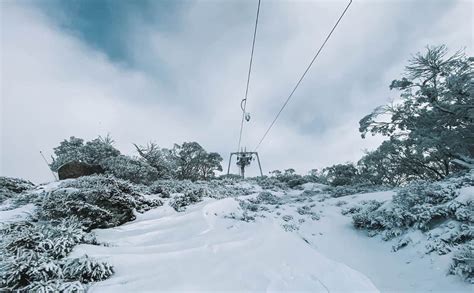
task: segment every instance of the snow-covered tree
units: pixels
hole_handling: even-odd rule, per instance
[[[152,167],[157,171],[159,178],[171,178],[175,177],[176,173],[177,165],[176,155],[173,149],[160,148],[157,144],[151,142],[144,146],[134,145],[141,159],[148,163]]]
[[[215,176],[215,171],[222,171],[222,165],[221,167],[222,157],[217,153],[207,153],[199,143],[195,142],[185,142],[181,145],[175,145],[174,150],[176,155],[177,167],[177,175],[178,179],[203,180],[207,180]]]
[[[51,170],[56,171],[64,164],[73,161],[77,161],[92,164],[97,164],[102,165],[106,159],[120,155],[120,151],[113,146],[113,141],[110,136],[102,137],[100,136],[97,138],[84,144],[84,140],[73,136],[68,140],[62,141],[58,147],[54,148],[54,156],[50,165]]]
[[[84,139],[78,138],[72,136],[67,140],[63,140],[58,147],[54,147],[54,153],[56,157],[52,157],[52,162],[50,165],[51,170],[56,171],[58,170],[60,166],[68,162],[76,160],[79,161],[83,161],[84,157],[82,150],[84,146]]]
[[[333,186],[353,185],[354,184],[359,183],[359,174],[357,168],[351,163],[347,163],[345,164],[337,164],[323,169],[323,171],[326,176],[329,183]]]
[[[103,162],[103,166],[106,171],[106,173],[111,174],[118,178],[124,179],[129,181],[135,183],[149,184],[161,177],[160,176],[156,169],[151,166],[145,161],[137,159],[128,156],[122,155],[118,155],[120,156],[112,157],[107,159]]]
[[[414,178],[423,179],[431,178],[436,179],[441,179],[463,166],[468,166],[473,161],[474,151],[474,90],[472,82],[472,69],[474,58],[468,58],[462,50],[448,56],[448,49],[444,46],[427,47],[426,53],[419,53],[410,60],[401,79],[394,80],[389,88],[400,91],[400,98],[388,105],[380,106],[360,121],[360,130],[363,138],[368,133],[388,136],[393,138],[386,143],[377,155],[381,155],[385,160],[394,160],[394,164],[398,165],[397,172],[404,172],[406,179]],[[392,175],[398,174],[392,171]]]

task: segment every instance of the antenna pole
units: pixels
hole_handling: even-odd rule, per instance
[[[255,152],[255,154],[257,158],[258,163],[261,176],[263,177],[263,174],[261,165],[259,157],[258,152]]]
[[[44,161],[48,167],[49,170],[49,164],[46,159],[43,153],[42,152],[41,150],[40,153]],[[56,182],[58,180],[55,173],[51,170],[51,172]]]

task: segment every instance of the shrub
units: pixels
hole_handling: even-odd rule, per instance
[[[34,188],[35,185],[29,181],[24,180],[22,179],[12,178],[0,176],[0,203],[4,201],[5,199],[14,197],[19,194]]]
[[[244,200],[240,200],[239,202],[239,206],[245,211],[257,212],[259,209],[259,205],[257,204],[251,203]]]
[[[174,208],[177,212],[185,210],[185,207],[192,204],[202,201],[202,197],[207,196],[207,193],[205,189],[197,189],[195,190],[189,191],[184,194],[176,196],[170,203],[170,206]]]
[[[360,183],[358,184],[353,185],[335,186],[337,187],[330,186],[326,187],[324,191],[329,193],[332,197],[339,197],[356,194],[362,193],[366,193],[380,191],[388,190],[389,188],[390,187],[382,186],[377,186],[368,184],[364,184]]]
[[[152,194],[161,193],[166,196],[177,193],[185,194],[186,193],[201,189],[205,190],[205,195],[214,198],[220,198],[233,197],[251,194],[251,187],[246,187],[241,185],[237,182],[230,180],[219,180],[201,181],[179,180],[172,180],[160,180],[155,182],[148,188],[148,192]]]
[[[57,190],[47,195],[43,201],[42,208],[39,214],[40,218],[47,220],[56,220],[64,218],[70,215],[75,215],[88,229],[113,227],[134,219],[133,209],[135,208],[135,203],[133,199],[130,195],[117,193],[109,190]]]
[[[162,205],[162,201],[147,199],[133,190],[133,188],[127,183],[108,176],[97,175],[85,177],[72,181],[68,182],[45,196],[39,214],[39,218],[47,220],[58,220],[72,215],[76,216],[87,229],[102,228],[113,227],[135,219],[133,211],[135,209],[140,212],[146,211],[153,207]]]
[[[262,189],[267,190],[267,189],[276,191],[284,189],[288,189],[288,185],[275,176],[270,177],[266,176],[260,176],[258,177],[254,177],[246,179],[247,180],[256,184],[262,188]]]
[[[147,162],[129,157],[124,155],[120,155],[115,157],[111,157],[103,161],[102,167],[105,169],[107,174],[111,174],[118,178],[130,181],[130,182],[142,184],[150,184],[159,178],[159,174],[156,169],[149,165]]]
[[[36,281],[45,281],[52,279],[62,278],[62,273],[57,264],[53,262],[43,254],[37,252],[32,250],[18,250],[14,257],[2,256],[7,259],[2,260],[1,268],[0,272],[1,276],[0,288],[11,289],[18,289],[26,286]]]
[[[66,256],[73,248],[77,243],[96,243],[94,236],[85,232],[80,222],[76,218],[73,217],[64,219],[55,225],[45,222],[31,222],[25,221],[7,224],[0,229],[0,234],[2,238],[1,248],[4,252],[13,254],[17,251],[22,250],[32,250],[36,252],[41,253],[53,259],[59,259]]]
[[[290,188],[294,188],[298,186],[302,185],[309,182],[308,180],[303,177],[299,177],[301,178],[297,178],[289,180],[288,183],[287,183]]]
[[[290,222],[289,221],[293,220],[293,216],[289,215],[284,215],[283,217],[282,215],[282,219],[286,222]]]
[[[87,290],[86,286],[79,282],[78,281],[66,282],[62,280],[50,280],[48,281],[36,281],[23,288],[24,291],[29,292],[82,292],[86,292]]]
[[[112,266],[85,256],[77,259],[65,259],[76,245],[82,243],[97,244],[94,235],[86,232],[97,227],[113,227],[135,218],[133,211],[142,212],[156,206],[162,205],[162,201],[145,198],[139,191],[146,189],[142,186],[132,185],[125,181],[110,176],[96,175],[65,181],[54,190],[38,195],[34,193],[22,193],[29,196],[36,195],[38,207],[35,214],[28,220],[6,224],[0,226],[0,290],[12,291],[81,292],[87,291],[84,284],[105,279],[113,274]]]
[[[297,213],[301,215],[310,215],[313,221],[314,220],[319,220],[320,218],[319,214],[316,212],[312,211],[311,207],[306,205],[297,208]]]
[[[112,266],[104,262],[97,261],[97,260],[90,258],[87,255],[81,258],[67,259],[63,264],[63,271],[65,279],[74,280],[78,280],[82,283],[87,283],[99,281],[104,280],[108,278],[113,275],[114,271]]]
[[[436,221],[441,221],[454,216],[456,211],[462,204],[456,206],[452,206],[447,203],[456,197],[459,193],[452,186],[426,182],[414,182],[398,191],[390,204],[380,208],[372,209],[372,207],[367,207],[359,213],[353,216],[354,224],[357,228],[380,229],[393,229],[413,227],[426,231],[431,227],[436,224]]]
[[[62,291],[83,289],[82,285],[74,281],[80,281],[84,283],[86,279],[81,277],[88,272],[84,267],[79,268],[85,270],[79,275],[70,275],[67,269],[71,260],[63,261],[65,257],[71,252],[74,246],[80,243],[96,243],[94,236],[85,232],[76,218],[64,219],[57,224],[53,224],[49,222],[33,221],[24,221],[3,225],[0,231],[1,238],[0,253],[0,288],[8,290],[32,291],[43,290],[49,290],[48,292]],[[111,275],[98,274],[94,268],[94,276],[106,277]],[[110,269],[110,265],[100,264],[104,267]],[[87,264],[87,259],[79,261]],[[88,267],[95,268],[91,263]]]
[[[474,241],[471,240],[460,248],[458,252],[453,256],[453,261],[450,267],[449,272],[453,274],[457,275],[463,278],[467,281],[472,284],[474,283]]]
[[[19,290],[28,292],[42,289],[52,289],[60,291],[83,289],[85,288],[80,284],[104,280],[110,277],[114,272],[112,266],[106,263],[91,259],[86,256],[80,258],[61,260],[54,260],[49,258],[45,255],[31,250],[19,250],[16,257],[12,257],[2,263],[0,287],[9,290]],[[57,291],[48,291],[52,293]]]
[[[257,195],[256,199],[252,199],[248,201],[252,201],[250,202],[257,204],[269,204],[274,205],[279,203],[279,198],[270,192],[266,191],[262,191]]]
[[[385,241],[404,234],[410,229],[416,229],[426,232],[427,241],[426,253],[435,252],[441,255],[460,250],[454,257],[450,272],[464,277],[472,282],[472,271],[473,265],[472,250],[474,234],[472,230],[474,205],[472,198],[460,195],[459,188],[472,183],[472,171],[459,178],[451,178],[444,181],[434,183],[422,181],[411,183],[398,191],[389,202],[383,204],[375,202],[366,202],[360,206],[344,209],[343,213],[352,213],[353,224],[357,228],[367,229],[370,235],[381,233]],[[401,238],[394,247],[395,251],[409,244],[409,238]],[[470,249],[471,253],[466,252]]]
[[[149,188],[148,190],[150,194],[158,194],[163,198],[168,198],[170,197],[170,193],[168,189],[160,182],[154,182]]]

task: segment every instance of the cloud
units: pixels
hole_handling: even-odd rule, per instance
[[[2,2],[2,77],[1,174],[27,178],[38,182],[52,179],[38,151],[50,154],[59,141],[72,135],[89,139],[110,132],[123,152],[132,153],[132,143],[145,143],[150,139],[165,147],[177,142],[196,140],[208,149],[220,152],[225,158],[236,149],[240,122],[240,101],[243,97],[256,4],[248,1],[193,1],[181,6],[169,25],[145,21],[135,9],[126,15],[122,24],[106,31],[128,41],[120,51],[127,56],[127,65],[109,58],[108,52],[100,49],[62,27],[49,15],[35,5]],[[259,151],[265,172],[279,168],[293,167],[301,172],[359,158],[365,148],[372,149],[380,143],[381,138],[361,139],[358,133],[358,120],[378,105],[384,103],[396,93],[389,93],[388,84],[402,72],[406,59],[427,44],[445,43],[454,49],[466,46],[472,53],[472,29],[464,24],[472,20],[471,2],[435,2],[428,4],[422,1],[355,1],[319,58]],[[251,122],[245,125],[244,143],[249,149],[254,147],[343,8],[346,2],[299,2],[263,1],[257,40],[248,107],[252,115]],[[146,8],[157,11],[161,8],[158,0]],[[249,174],[257,174],[255,168]]]

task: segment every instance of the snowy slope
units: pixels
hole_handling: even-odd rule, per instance
[[[261,291],[352,292],[356,291],[409,292],[472,292],[472,285],[462,281],[458,277],[447,275],[447,269],[451,260],[448,255],[426,254],[426,236],[417,230],[410,234],[414,243],[396,252],[392,252],[393,241],[382,241],[378,236],[370,238],[365,232],[354,229],[350,216],[341,215],[341,209],[364,200],[374,200],[384,201],[392,198],[394,191],[377,192],[333,198],[321,192],[321,186],[307,183],[302,190],[275,191],[259,199],[260,186],[254,186],[254,194],[233,198],[211,199],[187,207],[184,212],[177,212],[167,204],[144,214],[138,214],[136,220],[116,228],[97,231],[98,239],[111,245],[105,246],[79,245],[74,251],[73,257],[85,254],[104,260],[114,265],[117,273],[108,280],[94,284],[91,288],[91,292],[140,292],[163,291]]]
[[[284,231],[277,220],[268,217],[249,223],[224,217],[233,212],[238,212],[239,206],[235,199],[228,198],[220,200],[208,199],[179,213],[167,206],[161,207],[138,216],[137,220],[116,228],[97,231],[98,239],[110,243],[110,247],[82,245],[75,249],[74,255],[86,254],[106,260],[115,266],[116,274],[108,280],[94,284],[91,288],[91,292],[136,292],[196,290],[209,291],[233,290],[244,291],[306,291],[310,292],[361,291],[378,291],[367,277],[343,264],[329,259],[310,246],[296,234]]]

